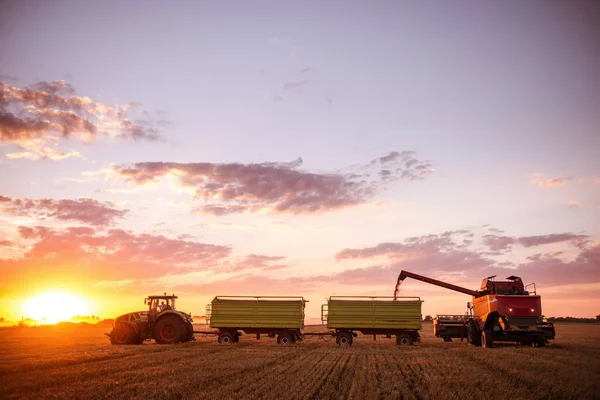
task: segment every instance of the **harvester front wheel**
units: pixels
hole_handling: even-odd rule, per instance
[[[482,346],[486,348],[489,348],[493,347],[493,334],[491,330],[484,330],[482,333],[481,340]]]
[[[470,324],[468,327],[467,334],[467,338],[469,343],[476,346],[481,346],[482,342],[481,333],[474,324]]]
[[[399,345],[411,345],[413,344],[413,340],[411,336],[409,335],[397,335],[396,338],[396,344]]]
[[[232,344],[236,342],[234,335],[230,332],[222,332],[219,334],[218,341],[219,343],[224,344]]]
[[[353,338],[351,333],[347,332],[342,332],[337,335],[336,341],[338,345],[343,346],[351,346],[353,342]]]
[[[180,317],[173,315],[168,315],[159,319],[154,328],[153,335],[156,342],[160,344],[168,344],[177,343],[183,341],[186,335],[186,327],[184,322]]]
[[[116,345],[141,344],[136,336],[134,329],[129,325],[124,323],[120,323],[111,331],[110,338],[111,344]]]
[[[279,333],[277,337],[277,343],[281,345],[290,345],[294,343],[294,337],[289,333]]]

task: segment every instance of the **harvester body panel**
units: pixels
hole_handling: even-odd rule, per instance
[[[398,298],[397,302],[388,297],[371,297],[367,299],[337,297],[333,296],[328,299],[328,305],[327,328],[332,329],[407,329],[420,330],[422,326],[422,318],[421,309],[422,301],[418,298]]]
[[[301,297],[252,297],[218,296],[211,301],[211,309],[210,322],[210,326],[214,328],[235,328],[239,329],[248,328],[270,328],[293,329],[300,329],[304,328],[304,313],[306,300]]]

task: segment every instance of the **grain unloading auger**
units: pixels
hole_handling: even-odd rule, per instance
[[[531,294],[527,291],[521,277],[511,276],[505,281],[495,281],[493,276],[483,279],[480,290],[473,290],[402,270],[397,280],[399,285],[405,278],[411,278],[472,296],[472,302],[468,304],[468,314],[461,319],[463,329],[446,330],[448,336],[438,335],[444,338],[458,337],[462,338],[466,336],[468,342],[477,346],[491,347],[494,341],[506,341],[539,347],[543,347],[548,339],[554,339],[554,328],[552,324],[542,322],[541,297],[535,293]],[[438,332],[443,330],[444,321],[437,319],[435,328]],[[454,322],[446,322],[450,325],[457,327]]]

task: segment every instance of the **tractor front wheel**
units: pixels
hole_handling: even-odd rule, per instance
[[[153,335],[156,342],[160,344],[170,344],[183,341],[186,336],[186,326],[180,317],[173,315],[168,315],[159,319],[154,328]]]
[[[114,328],[110,334],[110,338],[111,344],[116,345],[141,344],[139,339],[135,333],[134,329],[129,325],[125,323],[121,323]]]

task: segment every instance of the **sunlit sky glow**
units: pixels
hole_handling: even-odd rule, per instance
[[[302,295],[310,299],[307,316],[316,319],[322,302],[328,295],[392,295],[398,273],[404,269],[477,289],[483,277],[517,275],[536,283],[546,315],[595,316],[600,298],[600,112],[600,8],[595,1],[299,1],[25,1],[2,1],[0,12],[0,317],[16,321],[26,312],[37,318],[48,293],[71,295],[86,302],[79,311],[107,317],[142,308],[144,296],[169,291],[181,296],[177,307],[199,316],[214,295]],[[407,280],[400,294],[421,297],[425,314],[463,313],[468,296]]]

